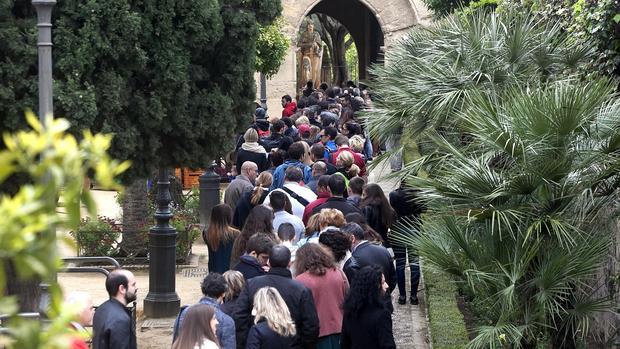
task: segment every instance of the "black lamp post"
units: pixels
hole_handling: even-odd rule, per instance
[[[39,119],[43,125],[47,116],[53,116],[52,56],[52,25],[51,21],[53,8],[56,4],[56,0],[32,0],[32,3],[36,10],[37,14],[37,19],[38,37],[37,41],[38,57],[38,87]],[[49,283],[43,282],[40,285],[39,312],[45,317],[50,302],[49,287]],[[52,228],[45,232],[49,234],[55,234],[56,230]],[[56,274],[50,275],[50,279],[55,280]]]
[[[180,299],[175,291],[176,247],[177,232],[169,223],[173,215],[169,205],[171,198],[169,189],[170,185],[168,169],[160,168],[158,173],[157,207],[155,214],[156,224],[149,232],[149,291],[144,300],[144,312],[147,317],[156,318],[177,316],[180,306]]]
[[[39,106],[39,119],[43,121],[47,115],[53,115],[53,109],[52,70],[52,36],[51,32],[52,26],[51,20],[52,14],[52,10],[56,3],[56,0],[32,0],[32,3],[36,10],[37,14],[38,40],[37,39],[38,55],[38,84]]]
[[[266,103],[267,99],[266,94],[266,78],[265,74],[261,73],[259,73],[260,77],[260,97],[261,107],[266,110],[268,109]]]
[[[199,183],[200,195],[199,199],[200,209],[200,222],[204,229],[207,230],[210,220],[212,208],[220,203],[220,192],[219,190],[220,176],[213,171],[216,164],[214,160],[211,165],[207,167],[206,171],[199,177]]]

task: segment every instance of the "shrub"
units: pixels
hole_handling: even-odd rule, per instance
[[[429,327],[433,348],[438,349],[454,349],[466,347],[469,341],[468,334],[465,325],[463,316],[457,307],[456,296],[457,292],[454,283],[450,281],[446,274],[433,270],[426,270],[426,267],[424,271],[425,290],[426,300],[428,307]]]
[[[69,232],[76,240],[79,256],[104,256],[113,255],[116,251],[116,246],[121,233],[120,229],[111,218],[100,216],[95,219],[86,218],[81,220],[80,224],[77,230]]]

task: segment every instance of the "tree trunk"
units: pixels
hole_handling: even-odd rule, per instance
[[[132,256],[145,255],[149,246],[145,240],[149,237],[145,233],[153,219],[149,215],[146,180],[142,179],[138,179],[126,187],[124,199],[122,203],[123,216],[122,221],[123,225],[122,234],[122,241],[120,245],[121,255]]]
[[[36,279],[31,279],[25,280],[18,277],[17,272],[12,261],[6,260],[3,262],[5,270],[7,283],[6,291],[6,295],[16,296],[19,307],[19,312],[39,312],[39,304],[41,293],[40,284],[40,280]]]
[[[320,14],[318,16],[323,32],[323,37],[324,37],[329,49],[332,61],[332,68],[334,85],[343,86],[349,79],[349,74],[346,59],[346,48],[345,37],[348,32],[346,28],[341,23],[326,15]]]

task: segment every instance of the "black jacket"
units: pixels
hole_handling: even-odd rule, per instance
[[[258,167],[258,171],[261,172],[267,169],[269,166],[268,158],[266,153],[259,153],[248,151],[243,149],[239,149],[236,156],[236,164],[237,174],[241,174],[241,168],[242,164],[246,161],[251,161],[255,163]]]
[[[234,314],[234,312],[237,306],[238,296],[230,300],[225,300],[220,306],[220,310],[231,317],[232,318]]]
[[[126,307],[116,299],[111,298],[96,309],[93,320],[93,349],[137,349],[136,335],[130,314]]]
[[[398,229],[400,225],[396,223],[392,229],[395,230],[402,234],[409,234],[417,232],[421,223],[420,219],[420,215],[426,211],[426,206],[417,196],[417,191],[399,188],[393,191],[389,194],[389,198],[390,204],[397,214],[397,223],[413,224],[414,229],[410,230],[402,231]],[[392,244],[398,244],[398,242],[392,242]]]
[[[298,348],[311,349],[315,348],[318,339],[319,329],[319,321],[311,291],[299,282],[293,279],[290,271],[285,268],[273,268],[265,275],[256,277],[248,280],[246,285],[239,297],[237,306],[234,316],[237,334],[237,348],[244,348],[253,319],[251,312],[253,305],[253,299],[256,292],[263,287],[273,287],[277,289],[287,305],[296,326],[297,333],[290,348]]]
[[[347,277],[350,284],[351,284],[356,273],[360,269],[366,266],[373,265],[379,265],[382,269],[387,283],[389,287],[388,293],[391,293],[394,289],[396,285],[396,273],[392,257],[385,247],[371,243],[367,241],[363,241],[353,250],[352,255],[344,264],[343,269]]]
[[[382,216],[381,207],[377,205],[368,205],[363,207],[363,213],[366,219],[367,224],[372,228],[378,233],[380,234],[384,242],[384,246],[390,247],[388,240],[388,231],[389,227],[385,225],[382,220]]]
[[[392,321],[390,311],[386,308],[376,306],[372,306],[365,309],[355,315],[344,313],[343,324],[341,336],[341,349],[364,349],[368,348],[379,349],[395,349],[396,347],[393,335],[392,326]]]
[[[336,209],[342,212],[344,216],[350,213],[361,213],[361,211],[355,206],[342,197],[330,197],[326,202],[316,207],[312,211],[313,215],[320,212],[321,209],[327,208],[331,208]]]
[[[283,134],[277,133],[272,132],[270,136],[265,138],[260,139],[258,143],[264,147],[268,152],[275,148],[278,148],[282,139],[284,136]]]
[[[232,269],[238,271],[243,275],[245,280],[248,281],[248,280],[258,276],[265,275],[266,273],[262,267],[254,257],[247,255],[242,255],[239,262]]]
[[[252,192],[244,192],[241,196],[235,207],[233,218],[232,225],[238,229],[241,230],[252,208],[256,206],[251,203],[251,196]],[[263,203],[266,197],[269,193],[268,188],[265,188],[258,203],[259,205]]]
[[[266,321],[263,320],[251,327],[248,335],[246,349],[287,349],[292,347],[294,337],[285,337],[281,336],[270,328],[269,327]]]

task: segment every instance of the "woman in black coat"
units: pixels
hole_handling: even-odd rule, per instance
[[[368,184],[364,190],[360,206],[368,224],[375,231],[381,235],[385,248],[390,247],[388,240],[388,231],[394,222],[396,215],[383,191],[379,185],[372,183],[373,184]]]
[[[375,265],[364,267],[358,271],[352,282],[349,292],[344,301],[344,314],[341,337],[341,349],[363,349],[367,348],[386,349],[392,349],[396,348],[393,335],[391,313],[388,308],[384,296],[388,288],[381,267]]]
[[[245,133],[243,137],[244,141],[237,153],[236,158],[236,166],[237,174],[241,174],[241,167],[244,162],[251,161],[257,165],[259,173],[269,168],[268,154],[265,148],[258,143],[258,135],[257,131],[250,127]]]
[[[232,225],[238,229],[242,229],[251,210],[256,206],[262,204],[269,193],[269,189],[272,183],[272,174],[268,172],[263,172],[256,178],[256,187],[250,192],[243,193],[234,210]]]
[[[296,333],[296,328],[288,308],[284,300],[276,289],[272,287],[263,287],[257,291],[254,297],[252,314],[255,316],[255,323],[250,330],[247,340],[246,349],[287,349],[292,347],[294,337]]]

